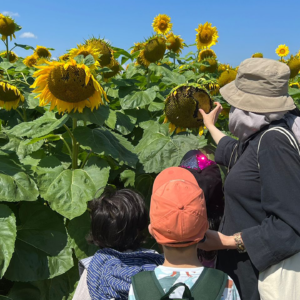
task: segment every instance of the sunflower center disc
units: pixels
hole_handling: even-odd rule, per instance
[[[85,100],[93,95],[95,91],[93,84],[93,79],[92,81],[91,77],[87,85],[85,85],[85,79],[86,75],[84,69],[77,68],[76,66],[69,66],[67,70],[64,69],[63,66],[58,66],[52,70],[48,78],[48,85],[49,89],[54,96],[60,100],[67,102],[72,103],[80,102]]]
[[[19,96],[15,94],[15,92],[13,90],[9,89],[7,89],[7,84],[4,92],[3,86],[0,85],[0,100],[6,102],[10,102],[15,101],[19,99]]]
[[[154,39],[148,42],[147,46],[145,48],[145,52],[144,54],[146,59],[150,62],[155,62],[163,58],[166,49],[166,45],[164,40],[159,38],[155,39]]]
[[[46,49],[38,49],[37,51],[37,55],[40,57],[44,57],[45,58],[49,56],[49,51]]]
[[[160,30],[165,30],[167,28],[167,24],[163,21],[162,20],[159,26]]]
[[[0,34],[7,36],[8,36],[12,35],[15,31],[15,26],[14,21],[8,18],[4,18],[0,19]]]
[[[210,30],[204,30],[200,33],[199,38],[200,42],[206,44],[211,42],[212,38],[212,34]]]

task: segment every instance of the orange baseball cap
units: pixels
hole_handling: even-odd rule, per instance
[[[150,208],[150,219],[149,232],[156,240],[160,244],[172,247],[185,247],[197,243],[203,239],[208,228],[205,198],[203,192],[192,173],[183,168],[177,167],[170,167],[161,172],[155,179],[152,192]]]

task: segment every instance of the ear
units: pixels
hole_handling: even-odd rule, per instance
[[[152,228],[151,224],[149,224],[148,229],[149,232],[152,237],[154,237]]]

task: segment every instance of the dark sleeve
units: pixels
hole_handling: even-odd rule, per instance
[[[224,137],[222,137],[218,144],[215,154],[215,159],[216,163],[228,167],[230,160],[231,156],[233,153],[234,147],[237,145],[238,141],[230,137],[226,136]]]
[[[251,227],[242,232],[242,237],[248,253],[252,262],[259,271],[263,271],[268,267],[278,263],[284,259],[300,251],[300,157],[298,153],[290,144],[288,140],[282,133],[276,132],[268,132],[262,139],[258,159],[260,165],[261,195],[262,208],[266,211],[267,216],[260,226]]]

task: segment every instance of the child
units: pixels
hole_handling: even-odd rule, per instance
[[[163,264],[163,257],[154,251],[140,248],[141,244],[145,238],[144,234],[149,222],[148,212],[145,205],[144,201],[140,195],[130,189],[115,190],[107,187],[101,197],[90,202],[89,205],[91,217],[91,227],[90,240],[100,248],[93,257],[89,261],[87,268],[83,273],[75,293],[73,300],[77,300],[121,299],[127,299],[132,276],[140,272],[153,270],[157,266]]]
[[[149,230],[158,243],[162,245],[164,251],[165,259],[163,266],[159,266],[152,272],[143,272],[133,277],[129,295],[129,300],[136,300],[161,299],[167,292],[170,298],[183,299],[192,299],[190,293],[190,289],[195,300],[202,299],[240,300],[238,292],[232,279],[222,272],[214,269],[203,267],[197,257],[197,244],[205,239],[205,234],[208,228],[205,200],[203,191],[199,186],[196,179],[190,171],[179,167],[171,167],[161,172],[154,181],[153,191],[151,199],[150,212],[150,221]]]

